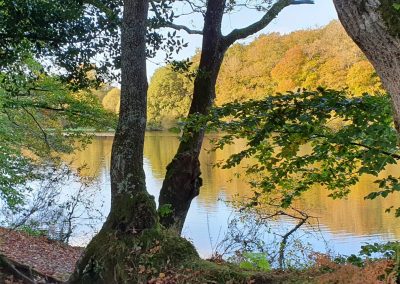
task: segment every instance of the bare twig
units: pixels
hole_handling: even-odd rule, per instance
[[[304,218],[299,218],[299,221],[295,227],[294,227],[285,234],[282,236],[282,240],[280,244],[279,251],[279,255],[278,260],[279,266],[282,270],[284,267],[284,260],[286,245],[287,247],[288,238],[293,234],[308,220],[310,216],[303,212],[301,212],[301,214],[303,217]],[[296,210],[299,212],[301,211]]]

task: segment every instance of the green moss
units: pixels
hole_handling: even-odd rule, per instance
[[[198,283],[249,283],[252,273],[241,269],[236,265],[224,263],[225,264],[218,264],[208,261],[200,259],[187,266],[194,270],[192,271],[197,271],[198,275],[197,279]]]
[[[123,234],[119,235],[103,229],[94,239],[89,245],[86,250],[85,257],[79,265],[79,274],[78,281],[70,281],[73,283],[147,283],[147,281],[161,272],[171,269],[182,268],[188,263],[199,258],[198,254],[191,243],[171,232],[155,229],[145,230],[138,234],[134,235]]]
[[[114,229],[120,232],[131,234],[147,228],[153,228],[158,222],[158,217],[154,197],[150,196],[146,191],[140,191],[130,198],[128,194],[124,194],[119,197],[116,197],[114,201],[115,205],[108,218],[107,225],[110,229]]]
[[[139,240],[139,245],[143,248],[140,256],[140,260],[143,264],[147,264],[162,268],[168,266],[175,267],[184,266],[185,263],[199,258],[199,257],[193,245],[188,241],[180,237],[171,231],[161,230],[148,230],[143,233]]]
[[[380,12],[384,21],[389,29],[390,34],[393,36],[400,37],[400,10],[399,10],[395,8],[395,4],[400,4],[400,0],[381,0]]]

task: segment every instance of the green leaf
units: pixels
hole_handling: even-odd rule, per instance
[[[269,263],[266,257],[266,254],[262,253],[245,252],[244,254],[243,252],[244,261],[240,262],[239,266],[244,269],[254,270],[258,270],[266,272],[271,270],[270,264]]]

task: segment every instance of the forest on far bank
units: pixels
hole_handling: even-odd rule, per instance
[[[262,35],[248,44],[236,44],[227,51],[218,79],[216,88],[217,96],[214,104],[218,106],[235,101],[241,102],[253,99],[261,99],[267,95],[294,90],[298,88],[314,89],[320,86],[335,89],[347,89],[354,94],[384,92],[381,83],[374,69],[365,56],[346,33],[339,21],[333,21],[326,26],[316,29],[296,31],[285,35],[274,33]],[[199,52],[190,59],[193,64],[189,72],[176,72],[169,65],[158,68],[150,80],[148,96],[148,124],[150,128],[169,128],[178,120],[186,116],[192,99],[193,85],[190,73],[194,72],[199,61]],[[105,86],[95,92],[107,109],[118,113],[119,105],[120,89]]]

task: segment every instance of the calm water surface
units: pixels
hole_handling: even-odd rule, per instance
[[[309,227],[304,229],[303,240],[310,243],[315,250],[325,251],[327,245],[334,252],[344,254],[357,253],[361,246],[367,242],[383,241],[399,239],[400,235],[400,222],[390,214],[384,213],[385,209],[393,205],[398,206],[400,202],[400,195],[394,195],[389,198],[366,201],[362,198],[377,186],[366,176],[353,190],[346,200],[334,200],[328,198],[325,190],[317,188],[306,193],[300,201],[296,202],[296,207],[306,211],[311,215],[319,217],[319,232],[308,235],[314,229]],[[220,151],[209,153],[204,150],[200,157],[202,169],[203,185],[199,196],[193,200],[184,228],[184,235],[193,242],[201,255],[205,257],[210,255],[212,246],[220,239],[227,227],[228,219],[232,218],[233,210],[221,200],[231,200],[234,195],[243,195],[249,192],[249,186],[243,178],[237,179],[234,175],[239,169],[225,170],[213,167],[214,163],[225,159],[243,148],[244,142],[239,142]],[[101,210],[106,217],[109,210],[110,190],[109,174],[112,137],[97,137],[86,149],[72,157],[67,158],[72,161],[73,167],[78,168],[86,163],[87,167],[81,171],[81,175],[94,177],[96,181],[96,187],[101,189],[96,198],[94,206]],[[144,159],[147,186],[150,193],[154,195],[157,201],[164,176],[166,166],[175,153],[179,142],[176,135],[163,132],[151,132],[146,134],[144,154]],[[280,219],[270,225],[283,231],[293,225],[290,220]],[[78,233],[72,243],[81,245],[90,241],[91,235]],[[386,174],[400,174],[400,166],[394,166],[386,170]],[[79,186],[75,183],[65,185],[71,188]],[[210,144],[206,141],[203,148],[210,149]],[[98,228],[102,227],[99,222]]]

